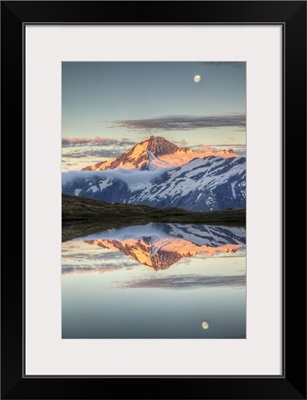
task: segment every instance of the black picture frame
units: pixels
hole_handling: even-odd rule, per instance
[[[1,398],[6,399],[163,399],[306,399],[306,214],[306,1],[225,1],[173,2],[35,1],[2,1],[1,6],[1,65],[2,103],[1,107],[2,195],[2,215],[1,294]],[[25,144],[24,127],[24,89],[23,74],[24,52],[23,35],[25,24],[168,24],[172,25],[215,24],[282,24],[284,33],[283,98],[284,107],[283,140],[283,232],[283,310],[284,314],[283,337],[283,376],[211,376],[183,377],[177,376],[155,377],[77,377],[69,376],[47,377],[28,377],[23,375],[24,365],[24,260],[25,233],[24,218],[25,197],[24,148]],[[12,191],[7,189],[11,185],[14,180],[12,201]],[[15,234],[13,238],[9,233],[13,230]]]

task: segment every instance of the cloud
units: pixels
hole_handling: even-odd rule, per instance
[[[246,145],[244,144],[227,144],[222,145],[217,145],[211,146],[211,149],[215,150],[213,151],[230,150],[230,149],[232,150],[237,154],[241,156],[246,156]]]
[[[62,138],[62,147],[66,147],[70,146],[71,147],[89,144],[90,145],[95,145],[108,147],[111,146],[125,146],[130,145],[132,146],[138,143],[130,139],[126,138],[121,139],[121,140],[113,138],[101,137],[95,136],[97,137],[91,138],[78,138],[76,137]]]
[[[75,143],[78,144],[82,144],[89,143],[90,140],[87,138],[77,138],[71,137],[73,138],[62,138],[62,145],[71,145]]]
[[[122,269],[129,270],[136,268],[137,267],[133,264],[133,260],[127,258],[123,261],[123,255],[117,251],[105,252],[93,253],[87,252],[83,253],[73,252],[69,249],[67,253],[62,255],[62,275],[71,274],[100,273],[121,271]]]
[[[246,156],[246,144],[239,144],[233,143],[235,144],[231,144],[226,144],[210,145],[210,147],[199,144],[198,145],[190,146],[190,148],[198,152],[204,152],[210,150],[217,152],[224,150],[233,150],[236,154]]]
[[[81,260],[85,260],[87,263],[95,261],[104,262],[105,265],[106,260],[111,261],[109,260],[113,261],[116,259],[121,260],[122,258],[122,254],[117,251],[100,252],[91,254],[92,253],[87,252],[81,253],[72,252],[68,250],[68,254],[62,254],[62,259],[65,260],[70,260],[75,261],[76,259]]]
[[[193,149],[199,152],[206,152],[211,150],[214,148],[210,147],[201,145],[196,145],[198,146],[193,146]]]
[[[121,283],[120,287],[127,288],[147,288],[182,289],[187,289],[199,287],[219,287],[223,286],[240,287],[245,286],[246,282],[246,275],[230,276],[210,276],[188,275],[181,276],[170,276],[166,278],[150,278],[135,280],[131,282]]]
[[[70,151],[72,152],[63,152],[62,155],[63,158],[83,158],[88,157],[107,158],[115,158],[122,153],[121,152],[121,151],[110,149],[109,150],[103,149],[101,150],[97,149],[84,149],[84,150],[76,152]]]
[[[119,120],[109,123],[108,128],[123,128],[137,130],[147,130],[151,131],[156,130],[160,131],[162,130],[171,131],[178,130],[185,131],[202,128],[213,128],[229,126],[245,127],[246,123],[246,118],[245,114],[228,114],[230,115],[210,116],[201,117],[197,116],[172,116],[148,119],[132,120]]]
[[[91,171],[62,171],[62,184],[64,185],[76,179],[92,179],[96,178],[99,179],[103,178],[116,179],[123,181],[128,184],[133,184],[141,182],[148,182],[158,177],[165,172],[169,170],[169,168],[155,170],[153,171],[145,171],[127,170],[119,168],[115,170]]]
[[[126,137],[120,139],[97,136],[93,138],[78,138],[74,137],[68,138],[62,138],[62,170],[76,170],[81,169],[89,165],[93,165],[102,160],[106,160],[116,158],[129,148],[133,147],[137,142]]]
[[[173,143],[180,147],[188,147],[188,142],[184,139],[183,139],[179,141],[173,140],[172,141]]]
[[[119,269],[123,269],[130,270],[134,268],[129,264],[125,264],[123,262],[120,268],[112,264],[108,265],[104,265],[103,267],[90,267],[84,266],[76,267],[72,265],[64,266],[62,268],[62,275],[66,275],[71,274],[73,275],[91,273],[98,273],[115,272],[121,270]]]

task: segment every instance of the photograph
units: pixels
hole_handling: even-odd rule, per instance
[[[136,14],[127,2],[79,1],[26,1],[3,1],[1,7],[2,153],[12,153],[14,170],[2,173],[3,186],[11,205],[3,208],[2,226],[9,232],[21,222],[20,232],[9,239],[16,249],[3,245],[1,276],[1,399],[208,399],[306,399],[306,253],[299,251],[294,263],[293,249],[307,248],[305,235],[295,234],[306,210],[306,1],[246,2],[177,2],[139,2]],[[11,179],[20,171],[20,179]]]
[[[213,62],[62,62],[62,162],[62,270],[61,285],[62,339],[246,339],[246,254],[246,141],[246,63],[241,61]]]

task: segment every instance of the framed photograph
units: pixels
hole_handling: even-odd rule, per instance
[[[246,90],[246,64],[241,62],[90,62],[62,62],[62,292],[62,339],[231,339],[246,338],[246,134],[245,130]],[[177,109],[177,115],[164,116],[167,107],[173,115]],[[81,121],[88,119],[86,109],[90,115],[83,131]],[[233,109],[233,113],[223,113],[229,106]],[[210,115],[200,116],[205,107]],[[209,82],[205,90],[201,87],[205,80]],[[87,129],[95,119],[91,134]],[[84,84],[88,91],[84,96]]]
[[[1,217],[11,235],[3,250],[2,277],[2,399],[182,398],[229,399],[306,399],[306,263],[305,250],[306,190],[306,2],[135,2],[1,2],[2,48],[2,179],[3,201],[10,199]],[[21,240],[11,239],[14,218],[21,228]],[[13,159],[5,156],[11,148],[17,151]],[[19,243],[20,257],[9,245]],[[5,172],[12,165],[14,173]]]

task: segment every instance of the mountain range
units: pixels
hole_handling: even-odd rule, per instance
[[[181,148],[161,137],[150,136],[145,141],[141,142],[114,159],[86,167],[84,171],[70,175],[63,176],[63,193],[88,197],[113,203],[141,204],[160,208],[177,207],[193,211],[201,211],[224,210],[230,208],[241,208],[246,206],[246,158],[238,155],[231,150],[216,152],[207,147],[198,152],[187,148]]]
[[[189,224],[171,224],[151,223],[143,226],[135,226],[123,228],[116,230],[109,230],[84,237],[81,239],[85,243],[107,249],[118,251],[146,266],[156,271],[166,269],[177,262],[181,259],[194,256],[198,254],[204,257],[208,257],[217,256],[221,254],[225,255],[235,253],[239,250],[245,251],[246,233],[245,228]]]

